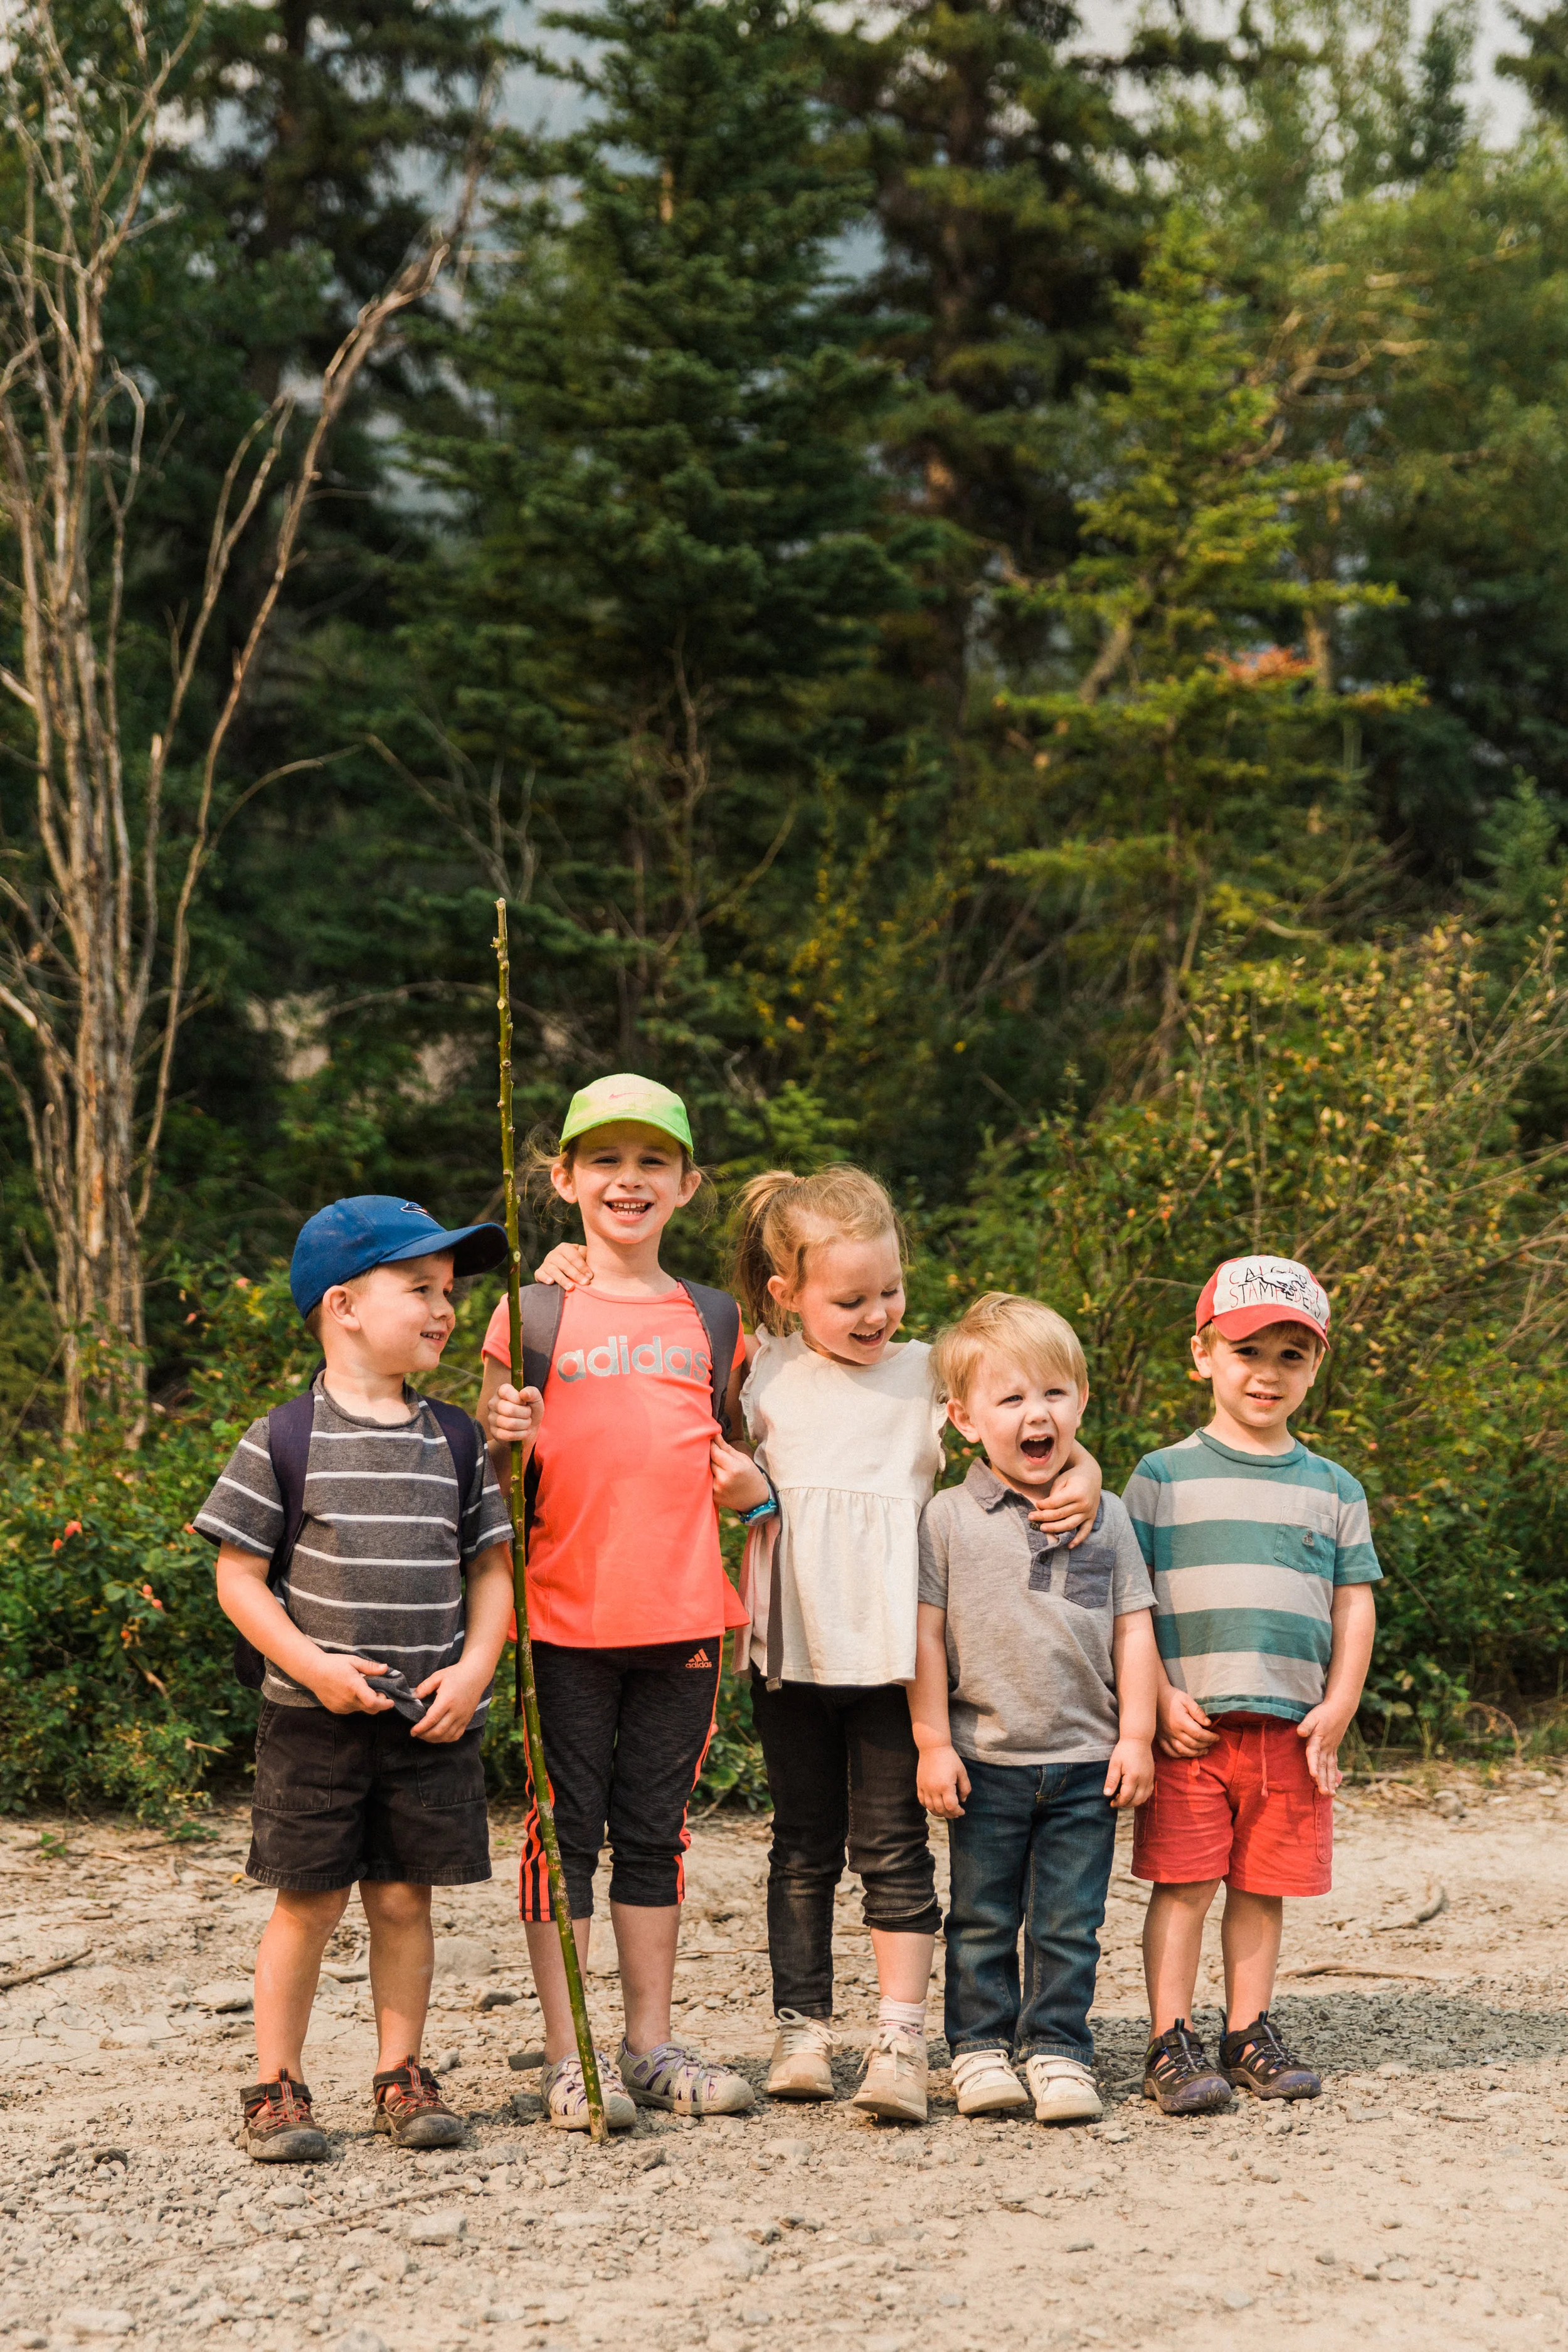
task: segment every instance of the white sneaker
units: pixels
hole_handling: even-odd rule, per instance
[[[967,2116],[1004,2113],[1028,2105],[1030,2095],[1002,2052],[994,2048],[965,2052],[953,2061],[952,2073],[959,2116]]]
[[[1091,2073],[1086,2065],[1070,2058],[1037,2053],[1026,2061],[1026,2075],[1035,2100],[1036,2121],[1053,2124],[1098,2120],[1104,2113]]]
[[[830,2056],[838,2041],[826,2021],[786,2009],[778,2011],[774,2042],[765,2089],[771,2097],[803,2100],[830,2100],[835,2095]]]
[[[857,2108],[884,2120],[924,2124],[928,2114],[928,2057],[923,2032],[912,2032],[897,2026],[884,2026],[866,2058],[861,2085],[850,2103]]]
[[[588,2130],[591,2125],[582,2065],[574,2053],[542,2071],[541,2094],[552,2126],[570,2130]],[[637,2109],[625,2086],[618,2071],[605,2051],[595,2049],[605,2120],[610,2130],[630,2129],[637,2121]]]

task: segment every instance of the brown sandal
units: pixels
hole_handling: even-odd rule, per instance
[[[264,2162],[316,2162],[325,2160],[330,2151],[326,2136],[313,2121],[310,2087],[294,2081],[282,2067],[276,2080],[250,2085],[240,2093],[248,2156]]]
[[[463,2121],[441,2098],[436,2077],[412,2055],[399,2067],[374,2074],[373,2081],[375,2101],[374,2129],[388,2136],[395,2146],[416,2149],[447,2147],[460,2144],[466,2136]]]

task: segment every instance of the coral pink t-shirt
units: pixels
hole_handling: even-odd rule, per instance
[[[689,1296],[679,1288],[656,1300],[626,1301],[585,1287],[567,1292],[553,1351],[536,1456],[540,1476],[527,1554],[530,1632],[537,1639],[569,1646],[612,1648],[701,1639],[746,1622],[745,1612],[722,1570],[711,1476],[711,1367],[706,1331]],[[503,1297],[488,1327],[482,1353],[510,1369],[509,1308]],[[744,1338],[738,1339],[735,1364],[744,1363]]]

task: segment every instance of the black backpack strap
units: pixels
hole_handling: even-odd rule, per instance
[[[537,1388],[542,1396],[549,1376],[564,1308],[565,1291],[556,1285],[537,1283],[522,1286],[520,1296],[522,1357],[521,1381],[514,1366],[511,1376],[519,1386]],[[537,1453],[531,1454],[524,1472],[523,1510],[525,1534],[531,1522],[540,1474]]]
[[[551,1368],[555,1343],[563,1314],[565,1291],[556,1285],[537,1283],[523,1286],[520,1295],[523,1363],[521,1385],[536,1387],[542,1394]]]
[[[709,1343],[711,1364],[712,1414],[726,1441],[731,1432],[726,1402],[728,1388],[741,1331],[741,1311],[737,1301],[727,1292],[682,1278],[681,1285],[700,1314]]]
[[[268,1584],[274,1591],[288,1569],[304,1517],[304,1495],[315,1409],[315,1394],[313,1389],[272,1410],[268,1416],[268,1448],[284,1513],[283,1528],[268,1566]]]
[[[447,1444],[458,1479],[459,1549],[461,1545],[461,1519],[468,1499],[479,1458],[479,1433],[473,1417],[464,1409],[441,1400],[425,1399]]]
[[[287,1572],[304,1517],[304,1495],[315,1409],[314,1388],[271,1410],[268,1416],[268,1443],[269,1457],[283,1511],[282,1528],[268,1566],[268,1590],[275,1591]],[[265,1658],[243,1635],[237,1635],[234,1652],[234,1671],[243,1687],[260,1689],[265,1675]]]

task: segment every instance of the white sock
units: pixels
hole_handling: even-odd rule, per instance
[[[924,2035],[925,2002],[903,2002],[881,1995],[879,2005],[879,2023],[883,2026],[893,2026],[911,2034]]]

